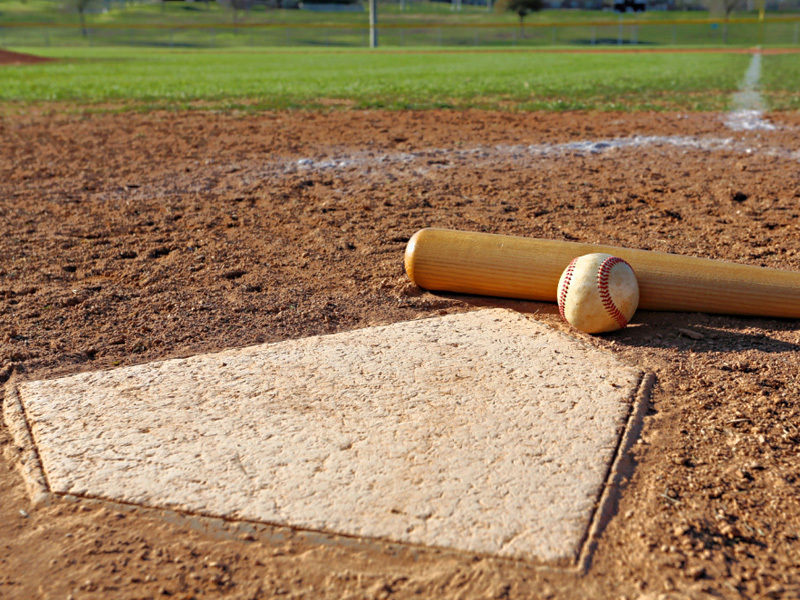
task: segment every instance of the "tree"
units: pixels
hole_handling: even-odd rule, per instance
[[[537,12],[543,9],[543,0],[500,0],[496,5],[499,10],[515,12],[519,17],[521,30],[524,38],[524,18],[531,12]]]
[[[251,7],[251,0],[223,0],[223,4],[227,6],[232,11],[233,19],[233,23],[237,25],[239,18],[239,11],[243,11],[248,12]]]
[[[738,7],[741,8],[743,3],[742,0],[715,0],[712,5],[711,13],[720,16],[724,16],[723,29],[723,42],[727,44],[728,40],[728,21],[733,10]]]
[[[94,0],[67,0],[67,5],[70,9],[77,10],[80,19],[81,29],[83,37],[87,37],[88,33],[87,32],[85,20],[85,14],[86,10],[92,2]]]

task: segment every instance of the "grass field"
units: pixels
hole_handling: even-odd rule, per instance
[[[769,108],[773,109],[794,110],[800,109],[800,56],[796,55],[763,56],[762,91]]]
[[[525,52],[528,47],[580,47],[624,44],[643,47],[724,45],[723,28],[705,20],[706,13],[652,12],[633,17],[598,11],[543,11],[531,17],[524,33],[515,26],[515,15],[487,12],[485,7],[465,5],[460,12],[452,11],[448,3],[411,1],[402,13],[397,2],[382,4],[381,51],[367,51],[366,13],[314,13],[296,10],[255,10],[239,16],[241,27],[231,27],[231,12],[212,2],[139,3],[89,15],[90,35],[84,39],[74,25],[78,17],[51,0],[9,0],[0,4],[0,45],[55,58],[60,62],[0,69],[0,100],[16,102],[64,101],[104,110],[111,108],[192,107],[265,109],[343,107],[427,108],[454,107],[567,110],[572,109],[625,110],[724,110],[742,78],[750,57],[724,54],[575,55]],[[800,68],[796,55],[764,57],[763,90],[770,109],[799,108]],[[789,44],[798,37],[799,21],[763,23],[731,23],[727,28],[727,45],[750,46],[762,41]],[[9,24],[33,21],[58,25],[48,28],[13,27]],[[481,52],[478,45],[509,49],[506,53]],[[695,22],[663,24],[665,20],[691,17]],[[461,53],[436,53],[438,47],[462,49]]]
[[[356,107],[419,108],[444,107],[503,107],[511,109],[642,109],[723,110],[747,67],[750,56],[732,54],[668,54],[562,54],[522,52],[410,53],[357,51],[260,51],[248,49],[227,52],[76,48],[39,50],[39,54],[62,59],[58,62],[0,69],[0,101],[68,101],[77,103],[158,106],[208,105],[213,107],[248,106],[252,108],[322,107],[339,104]],[[795,69],[794,86],[800,74]]]

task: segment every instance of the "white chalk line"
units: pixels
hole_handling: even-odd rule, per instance
[[[449,164],[430,164],[445,160],[458,162],[468,158],[473,165],[498,160],[519,160],[532,157],[554,157],[570,154],[587,154],[596,155],[619,149],[667,146],[704,151],[731,151],[741,153],[800,160],[800,151],[794,151],[779,147],[766,148],[758,147],[730,138],[713,138],[689,136],[656,136],[636,135],[629,137],[579,141],[559,144],[551,144],[481,147],[470,149],[434,149],[420,152],[392,153],[375,156],[371,153],[358,153],[322,160],[303,158],[287,165],[286,171],[291,172],[301,169],[314,170],[340,170],[356,167],[403,165],[427,160],[431,167],[447,168]],[[763,119],[764,101],[759,89],[761,72],[761,53],[757,51],[752,56],[751,61],[740,85],[740,89],[732,98],[733,110],[725,116],[724,122],[727,127],[735,131],[777,130],[775,125]]]
[[[740,85],[739,91],[732,96],[733,110],[726,116],[725,123],[731,130],[740,131],[775,130],[776,126],[763,119],[764,103],[760,90],[761,61],[761,52],[755,52],[752,56],[750,64]]]
[[[453,160],[468,158],[473,164],[493,160],[521,159],[527,157],[541,157],[588,153],[595,155],[618,149],[667,146],[704,151],[728,151],[800,160],[800,152],[781,148],[754,148],[749,144],[729,138],[708,138],[689,136],[654,136],[636,135],[631,137],[590,140],[553,144],[482,147],[470,149],[435,149],[426,151],[388,154],[378,156],[356,153],[348,156],[322,160],[303,158],[288,166],[287,170],[291,171],[297,168],[313,170],[337,170],[370,165],[409,164],[419,161],[448,159]],[[740,85],[740,89],[733,97],[733,110],[725,116],[725,125],[735,131],[777,130],[775,125],[763,119],[764,101],[759,89],[761,72],[761,53],[757,51],[752,56],[751,61]]]
[[[784,158],[792,160],[800,160],[800,151],[794,151],[781,147],[754,146],[746,142],[727,137],[658,136],[635,135],[626,137],[569,142],[558,144],[504,145],[466,149],[434,149],[423,151],[379,154],[360,152],[324,159],[303,158],[285,164],[284,172],[319,171],[341,171],[356,168],[372,167],[409,166],[417,165],[427,170],[460,166],[466,162],[473,166],[501,161],[511,161],[524,162],[531,159],[556,158],[565,156],[602,155],[625,149],[666,148],[682,148],[688,151],[728,152]]]
[[[658,153],[678,149],[685,155],[694,154],[723,153],[776,158],[800,163],[800,150],[791,150],[783,146],[769,145],[762,139],[746,140],[733,137],[632,135],[624,137],[542,144],[481,146],[470,148],[438,148],[409,152],[341,151],[330,157],[279,158],[269,161],[250,160],[216,164],[207,172],[205,178],[188,187],[175,185],[166,192],[173,193],[207,193],[214,189],[237,189],[241,186],[266,181],[276,181],[291,175],[335,174],[344,178],[395,180],[399,178],[424,178],[439,172],[457,168],[487,168],[511,166],[517,169],[541,168],[541,161],[588,157],[600,159],[613,158],[616,153],[641,150]],[[163,182],[159,182],[157,192],[146,184],[134,191],[134,196],[144,198],[155,194],[160,197],[164,194]],[[231,164],[236,165],[236,175],[229,175]],[[336,193],[345,193],[338,185]],[[107,198],[117,197],[112,193]],[[132,193],[126,191],[125,198]]]

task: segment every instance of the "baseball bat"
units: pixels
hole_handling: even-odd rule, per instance
[[[552,302],[556,302],[559,277],[572,259],[585,254],[599,252],[611,254],[627,261],[635,271],[640,287],[639,308],[647,310],[674,311],[793,318],[800,318],[800,272],[752,266],[716,260],[610,246],[429,228],[418,231],[408,242],[405,254],[405,269],[412,282],[423,289]]]

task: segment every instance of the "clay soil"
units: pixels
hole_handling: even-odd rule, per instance
[[[34,64],[53,61],[53,59],[32,55],[25,53],[19,53],[6,50],[0,49],[0,65],[13,65]]]
[[[635,247],[800,270],[798,114],[769,114],[776,131],[733,132],[717,114],[519,114],[480,112],[301,112],[246,114],[203,112],[83,115],[41,108],[7,111],[0,123],[0,376],[35,379],[363,327],[496,305],[518,310],[654,373],[657,379],[639,441],[633,446],[634,469],[620,491],[618,508],[603,532],[587,574],[454,552],[334,539],[325,541],[287,530],[250,530],[84,499],[55,499],[50,505],[32,505],[16,466],[18,452],[3,424],[0,432],[0,597],[7,598],[705,598],[800,598],[800,386],[798,379],[799,321],[782,319],[644,312],[622,333],[593,337],[570,331],[551,304],[428,293],[413,286],[402,271],[405,242],[418,228],[433,226]],[[534,152],[526,146],[623,137],[637,134],[717,140],[714,150],[664,143],[638,147]]]

